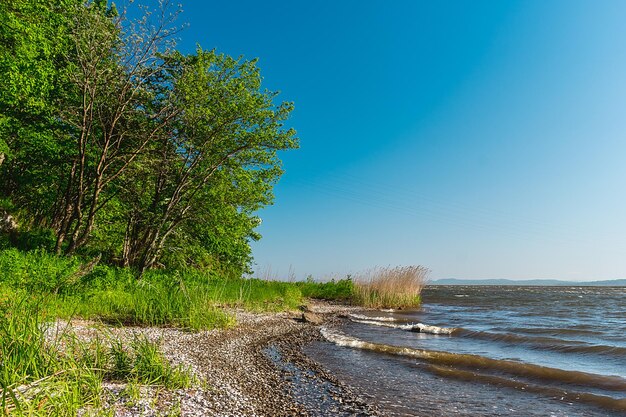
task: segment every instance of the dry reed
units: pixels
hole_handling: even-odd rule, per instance
[[[356,276],[354,281],[355,283],[355,301],[357,304],[372,308],[406,308],[419,306],[421,301],[420,294],[426,282],[426,277],[428,273],[428,269],[422,266],[405,266],[403,267],[376,267]]]

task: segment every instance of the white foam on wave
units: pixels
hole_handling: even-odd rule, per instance
[[[394,328],[398,329],[407,330],[413,330],[415,324],[397,324],[386,322],[374,320],[370,320],[354,318],[351,318],[352,323],[353,322],[377,326]]]
[[[429,325],[421,323],[397,324],[390,323],[381,321],[356,319],[352,318],[351,321],[364,324],[380,326],[394,328],[402,330],[433,334],[444,334],[448,335],[453,333],[457,328],[448,328]]]
[[[345,335],[345,334],[323,327],[319,331],[326,340],[339,346],[352,347],[357,348],[361,348],[365,347],[367,343],[359,339]]]
[[[447,328],[417,323],[416,325],[422,333],[441,334],[451,334],[457,329],[455,328]]]
[[[398,321],[396,318],[387,316],[368,316],[360,314],[349,314],[349,317],[360,320],[376,321],[385,322],[391,322]]]
[[[320,331],[322,335],[328,342],[333,343],[338,346],[356,348],[405,356],[424,359],[430,358],[437,352],[406,347],[400,347],[369,342],[353,337],[349,336],[338,331],[322,327]]]

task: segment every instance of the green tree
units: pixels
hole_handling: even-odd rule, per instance
[[[183,233],[210,246],[210,232],[188,225],[216,217],[216,213],[229,218],[232,224],[247,225],[234,236],[235,240],[256,237],[252,232],[255,221],[250,220],[251,213],[272,201],[272,187],[282,173],[277,152],[297,147],[296,132],[283,126],[293,107],[292,103],[273,104],[277,93],[262,90],[260,73],[255,61],[239,60],[210,51],[198,49],[195,55],[174,54],[168,59],[167,84],[172,86],[172,100],[177,112],[171,128],[167,129],[153,158],[145,162],[145,168],[151,172],[144,176],[150,182],[130,193],[132,210],[129,215],[124,254],[125,262],[136,266],[141,272],[151,267],[158,261],[172,234]],[[213,236],[219,236],[218,230],[214,229]]]
[[[277,93],[263,90],[257,63],[199,49],[189,56],[175,52],[171,40],[177,29],[173,26],[176,15],[165,0],[157,12],[132,21],[105,1],[62,0],[54,2],[39,0],[6,0],[0,3],[0,71],[5,78],[0,88],[0,214],[10,225],[9,211],[19,213],[20,233],[34,232],[38,236],[55,236],[54,250],[58,253],[103,253],[105,260],[136,268],[141,273],[155,266],[211,268],[222,273],[241,274],[251,262],[250,241],[261,237],[253,230],[260,223],[254,212],[273,202],[272,188],[282,173],[278,152],[298,147],[294,131],[283,126],[294,106],[288,102],[275,103]]]
[[[168,51],[168,41],[176,30],[170,26],[175,16],[161,10],[160,19],[153,23],[144,18],[139,25],[123,26],[124,16],[116,17],[114,11],[105,7],[105,2],[95,2],[76,9],[71,37],[74,48],[72,59],[74,66],[70,76],[78,100],[61,112],[60,117],[73,129],[71,167],[67,173],[65,190],[60,199],[53,223],[57,233],[56,252],[60,253],[67,238],[66,253],[71,254],[87,243],[94,229],[97,215],[115,195],[116,181],[132,164],[166,126],[174,115],[166,97],[160,96],[164,89],[157,77],[165,64],[159,55]]]
[[[8,0],[0,3],[0,73],[3,77],[0,92],[0,191],[5,198],[10,198],[17,208],[22,210],[24,221],[43,225],[55,201],[56,189],[60,184],[66,150],[62,138],[65,134],[66,127],[59,118],[59,111],[69,93],[68,71],[70,66],[67,56],[71,48],[69,33],[72,26],[71,16],[67,12],[81,4],[81,0],[64,0],[53,2],[41,0]]]

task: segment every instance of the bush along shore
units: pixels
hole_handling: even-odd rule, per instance
[[[319,368],[313,373],[321,379],[291,393],[284,376],[317,367],[298,351],[307,340],[319,338],[318,324],[348,310],[359,309],[367,290],[369,304],[376,299],[376,276],[372,271],[352,279],[324,282],[284,282],[255,279],[226,279],[209,272],[150,270],[139,281],[132,270],[98,264],[88,259],[61,257],[42,251],[23,252],[16,249],[0,250],[0,353],[3,363],[0,371],[1,407],[3,415],[140,415],[147,412],[153,415],[229,415],[230,410],[238,410],[239,415],[315,415],[319,412],[374,415],[376,411]],[[396,291],[406,291],[409,269],[377,269],[387,291],[377,305],[407,308],[406,299],[402,305],[384,304],[389,298],[392,278],[397,277]],[[279,399],[267,404],[261,399],[269,395]],[[424,277],[415,273],[410,288]],[[311,298],[331,300],[336,304],[314,302]],[[308,377],[296,380],[301,386]]]

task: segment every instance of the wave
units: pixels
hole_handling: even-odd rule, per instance
[[[567,340],[549,337],[543,337],[531,336],[508,333],[495,333],[483,331],[474,331],[462,328],[458,328],[454,334],[463,337],[474,338],[512,344],[524,344],[536,349],[541,349],[558,352],[567,353],[592,354],[617,355],[622,356],[626,355],[626,348],[615,346],[591,344],[583,341]]]
[[[328,341],[340,346],[356,348],[393,355],[415,358],[433,364],[474,370],[489,371],[536,380],[578,386],[584,386],[604,390],[621,392],[626,391],[626,379],[615,376],[606,376],[576,371],[570,371],[508,360],[494,359],[472,354],[465,354],[419,349],[374,343],[355,338],[327,328],[322,328],[321,333]]]
[[[387,316],[370,316],[359,314],[352,313],[354,314],[349,314],[348,316],[355,319],[364,320],[378,321],[385,322],[392,322],[399,321],[399,320],[393,317]]]
[[[567,340],[550,337],[533,336],[520,334],[477,331],[461,328],[450,328],[434,326],[421,323],[407,323],[399,324],[402,320],[388,316],[368,316],[360,314],[349,314],[348,316],[352,322],[398,329],[408,331],[442,335],[452,335],[513,344],[524,344],[534,349],[540,349],[564,353],[591,354],[618,356],[626,356],[626,347],[592,344],[583,341],[573,340]]]
[[[538,328],[516,327],[510,328],[511,331],[523,333],[535,334],[558,335],[600,335],[604,334],[602,331],[585,328],[581,328],[579,324],[578,328]]]
[[[418,323],[396,324],[382,321],[372,320],[351,319],[351,321],[358,323],[387,327],[408,331],[424,333],[435,334],[441,334],[450,335],[457,329],[453,328],[446,328]]]
[[[516,389],[543,395],[557,399],[575,402],[579,401],[588,403],[611,409],[622,411],[626,411],[626,399],[618,399],[608,396],[560,389],[556,387],[526,383],[493,375],[484,374],[477,372],[456,369],[449,367],[437,365],[428,365],[427,369],[435,374],[445,377],[475,382],[481,382],[493,385],[510,387]]]

